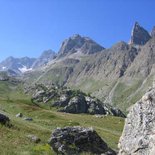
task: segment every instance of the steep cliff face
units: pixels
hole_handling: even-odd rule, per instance
[[[120,151],[119,150],[119,155],[154,155],[155,153],[155,88],[151,88],[133,107],[129,113],[127,117],[123,133],[120,139],[119,145]]]
[[[139,45],[144,45],[151,37],[147,31],[142,27],[137,23],[139,22],[135,22],[132,32],[131,37],[130,43],[132,44]]]
[[[136,76],[141,77],[147,77],[152,71],[154,74],[155,58],[155,38],[153,38],[149,40],[143,47],[139,48],[139,53],[138,55],[133,62],[131,66],[127,69],[126,76],[127,77],[131,77],[129,76],[134,77]]]

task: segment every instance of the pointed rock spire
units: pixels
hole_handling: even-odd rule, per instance
[[[140,26],[138,22],[135,22],[135,23],[132,30],[130,44],[140,45],[144,45],[151,37],[147,31],[142,27]]]
[[[154,26],[151,33],[151,37],[155,37],[155,26]]]

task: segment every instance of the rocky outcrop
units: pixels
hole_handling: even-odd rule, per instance
[[[8,117],[5,115],[0,113],[0,124],[5,125],[7,125],[10,121],[9,117]]]
[[[125,117],[125,116],[119,109],[111,107],[110,105],[107,105],[103,103],[99,100],[98,99],[87,96],[79,95],[80,96],[76,96],[72,98],[68,101],[67,105],[63,107],[64,108],[58,111],[69,113],[76,113],[74,114],[81,113],[86,113],[91,114],[95,115],[93,114],[111,115],[121,117]]]
[[[151,89],[142,97],[142,99],[137,102],[133,107],[129,113],[126,120],[124,130],[119,142],[119,149],[120,147],[119,155],[154,155],[155,153],[155,88]]]
[[[144,45],[151,37],[147,31],[142,27],[138,24],[138,23],[137,21],[134,25],[131,36],[130,44],[140,45]]]
[[[97,133],[96,131],[91,128],[75,127],[66,127],[64,128],[58,128],[53,132],[51,137],[49,141],[50,146],[51,146],[56,153],[61,154],[67,155],[83,153],[86,152],[94,154],[103,154],[101,153],[108,155],[115,155],[116,153],[107,146],[107,145],[101,138]]]
[[[81,113],[94,114],[111,115],[121,117],[125,117],[125,116],[122,111],[109,105],[103,103],[98,99],[90,96],[86,94],[79,90],[72,90],[66,87],[60,87],[60,88],[52,86],[50,87],[46,87],[45,85],[39,84],[41,85],[37,85],[32,89],[34,89],[32,95],[32,102],[37,104],[38,103],[44,103],[49,105],[52,107],[57,107],[57,108],[59,112],[63,112],[77,114]]]

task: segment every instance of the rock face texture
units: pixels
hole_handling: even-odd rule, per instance
[[[134,25],[132,32],[131,37],[130,43],[132,44],[139,45],[144,45],[151,37],[147,31],[142,27],[138,24],[138,23],[137,21]]]
[[[18,74],[24,73],[25,72],[31,70],[31,67],[34,62],[36,59],[34,58],[25,57],[21,58],[8,57],[8,58],[1,62],[0,65],[0,71],[6,71],[11,70]]]
[[[48,62],[52,60],[56,57],[56,53],[54,51],[50,50],[45,50],[38,59],[35,59],[37,60],[33,63],[32,68],[34,69],[45,66]]]
[[[65,56],[71,54],[78,52],[82,52],[84,54],[92,54],[100,51],[104,49],[103,47],[98,44],[94,41],[87,37],[83,37],[77,34],[78,35],[73,35],[73,36],[67,39],[63,42],[59,51],[58,54],[59,57]]]
[[[135,76],[142,77],[146,77],[151,74],[154,73],[155,59],[155,37],[151,39],[142,47],[141,47],[140,51],[137,56],[132,63],[131,66],[129,66],[126,72],[126,77],[137,77]]]
[[[62,87],[58,88],[53,86],[49,87],[39,84],[41,85],[38,85],[34,86],[34,88],[28,89],[29,92],[33,89],[32,94],[32,102],[35,103],[41,103],[48,104],[52,107],[57,107],[59,112],[63,112],[76,114],[81,113],[95,114],[110,115],[121,117],[125,117],[125,116],[122,111],[107,104],[101,102],[99,99],[95,98],[92,97],[86,94],[79,90],[72,90],[68,88]]]
[[[70,155],[77,154],[84,152],[88,152],[94,154],[103,154],[101,153],[108,155],[115,155],[116,153],[107,146],[107,145],[96,132],[92,128],[74,127],[67,127],[63,128],[58,128],[53,132],[51,137],[49,141],[50,146],[51,146],[56,153],[66,155]]]
[[[119,145],[120,151],[119,150],[119,155],[154,155],[155,153],[155,88],[151,89],[142,97],[142,99],[137,102],[133,107],[129,113],[127,117],[123,133],[120,139]]]

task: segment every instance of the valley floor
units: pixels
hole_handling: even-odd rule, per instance
[[[80,114],[68,114],[64,113],[56,112],[56,109],[49,109],[46,107],[41,107],[31,104],[30,98],[19,92],[14,91],[6,95],[8,91],[8,87],[3,85],[3,93],[0,91],[0,113],[6,114],[10,118],[12,126],[11,128],[0,125],[0,154],[3,155],[54,155],[53,151],[48,144],[48,141],[53,130],[58,127],[72,126],[76,126],[93,127],[97,132],[105,141],[111,148],[117,150],[117,146],[119,138],[122,132],[124,124],[124,119],[122,118],[110,116],[106,116],[102,118],[98,118],[92,115]],[[30,134],[38,136],[41,140],[41,142],[37,144],[30,141],[27,137]],[[23,118],[16,118],[16,113],[21,113],[24,115]],[[25,117],[31,117],[34,121],[26,121],[22,119]],[[2,85],[0,83],[0,90]]]

